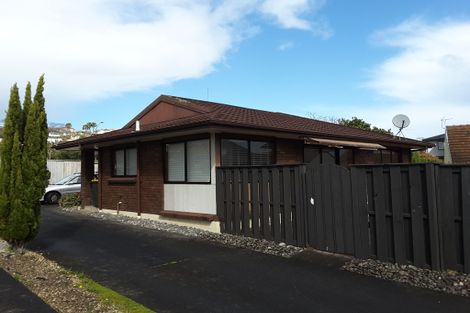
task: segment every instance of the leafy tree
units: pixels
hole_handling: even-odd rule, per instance
[[[53,144],[48,144],[48,159],[67,160],[80,160],[81,155],[79,150],[73,150],[69,151],[65,150],[61,150],[59,151],[53,148]]]
[[[365,130],[372,131],[385,134],[393,135],[391,129],[385,130],[387,129],[380,128],[373,126],[362,119],[361,119],[357,117],[353,117],[350,119],[341,118],[337,120],[337,123],[341,125],[357,128]]]
[[[82,126],[82,129],[91,133],[95,133],[97,130],[98,124],[96,122],[90,121],[92,122],[88,122]]]
[[[72,128],[72,124],[69,122],[65,124],[65,128],[70,129]]]

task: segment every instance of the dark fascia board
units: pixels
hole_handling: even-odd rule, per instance
[[[435,146],[433,144],[407,139],[406,142],[402,142],[398,139],[390,140],[375,140],[368,138],[363,138],[352,136],[342,136],[323,134],[287,131],[271,128],[262,128],[245,125],[234,125],[229,123],[225,123],[209,121],[203,121],[191,124],[175,126],[162,129],[152,129],[148,130],[134,131],[120,135],[112,136],[94,136],[58,144],[54,148],[58,150],[85,145],[91,145],[97,143],[135,137],[136,139],[140,137],[145,136],[179,130],[185,130],[195,128],[217,126],[226,126],[245,129],[265,131],[271,131],[284,134],[294,134],[302,138],[302,136],[316,136],[327,139],[358,140],[371,143],[378,143],[388,147],[397,147],[415,149],[421,149]]]

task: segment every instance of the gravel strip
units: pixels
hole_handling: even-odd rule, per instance
[[[171,224],[142,218],[119,215],[89,210],[82,210],[75,207],[71,208],[60,208],[64,211],[69,212],[76,212],[100,219],[107,220],[137,226],[180,234],[186,236],[219,243],[228,246],[244,248],[263,253],[289,258],[303,251],[302,248],[282,243],[277,243],[265,240],[227,234],[219,234],[195,228]]]
[[[5,249],[0,254],[0,266],[8,272],[55,310],[61,313],[119,313],[120,311],[108,304],[101,302],[97,295],[86,290],[81,287],[79,278],[74,274],[66,270],[54,262],[44,258],[41,254],[29,251],[19,252]]]
[[[445,292],[458,295],[470,297],[470,275],[468,274],[448,270],[443,272],[426,269],[416,267],[412,265],[399,265],[370,259],[365,260],[354,259],[344,265],[343,269],[353,272],[374,277],[408,284],[413,286]]]

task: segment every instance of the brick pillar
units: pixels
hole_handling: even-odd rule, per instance
[[[86,206],[91,206],[92,204],[91,184],[90,183],[93,178],[94,174],[94,149],[82,149],[81,152],[81,205],[83,209]]]

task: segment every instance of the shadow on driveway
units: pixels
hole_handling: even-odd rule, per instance
[[[414,312],[470,312],[470,299],[436,292],[364,276],[339,270],[345,259],[309,252],[290,259],[263,254],[244,249],[228,247],[213,243],[164,232],[99,220],[85,216],[60,212],[52,207],[44,207],[43,212],[43,224],[39,236],[29,245],[30,249],[42,251],[50,258],[73,270],[83,272],[99,282],[159,312],[223,313],[238,312],[290,312],[368,312]]]

